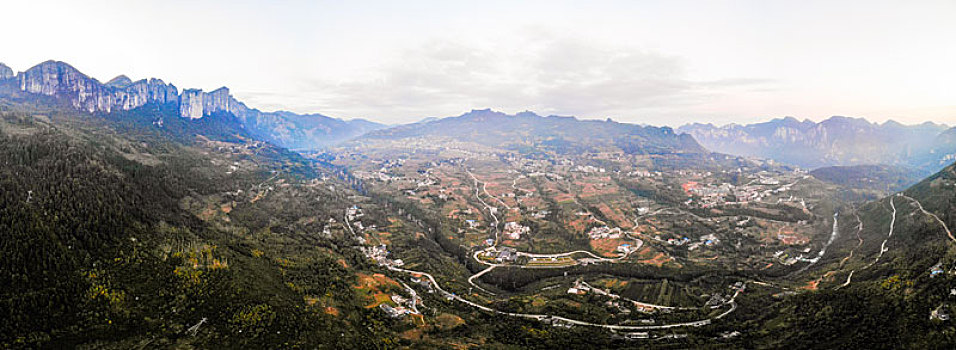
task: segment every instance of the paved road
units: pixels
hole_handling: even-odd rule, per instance
[[[542,321],[546,320],[559,321],[566,324],[599,327],[612,330],[651,330],[693,326],[698,327],[710,324],[713,319],[719,319],[736,310],[735,298],[740,294],[738,290],[727,304],[732,305],[729,310],[711,319],[659,325],[635,326],[600,324],[571,319],[552,315],[512,313],[498,310],[472,302],[442,289],[432,275],[424,272],[403,269],[388,265],[389,270],[413,274],[419,274],[428,278],[432,285],[444,296],[457,301],[487,312]],[[618,261],[628,257],[630,253],[638,249],[643,245],[643,241],[637,240],[637,247],[617,258],[606,258],[598,256],[591,252],[581,250],[569,252],[552,254],[538,254],[517,252],[518,255],[534,258],[553,258],[564,257],[576,254],[585,254],[599,261],[606,262]],[[498,229],[499,221],[491,206],[481,198],[478,179],[469,170],[464,169],[474,181],[476,198],[487,208],[494,221],[494,228],[495,238],[493,247],[497,248],[499,241],[499,233]],[[496,267],[505,265],[490,263],[477,258],[480,251],[476,251],[473,257],[476,261],[489,267],[468,278],[468,283],[487,293],[494,295],[494,293],[488,291],[474,283],[474,279],[489,272]],[[568,266],[520,266],[506,265],[510,267],[527,268],[564,268]],[[346,215],[346,226],[355,234]],[[670,307],[640,303],[661,308],[672,308]],[[490,195],[485,188],[485,193],[492,198],[498,199]],[[579,202],[574,198],[575,202],[587,211]],[[696,217],[693,213],[686,213]],[[568,185],[570,194],[570,181]]]
[[[491,295],[496,295],[496,294],[481,287],[474,283],[474,279],[475,279],[489,272],[493,269],[499,265],[496,265],[492,264],[487,268],[475,274],[468,278],[468,283],[482,291],[487,293]]]
[[[937,215],[925,210],[919,201],[915,199],[905,195],[901,195],[901,196],[910,200],[916,203],[921,211],[925,214],[933,217],[937,222],[941,224],[950,239],[956,244],[956,239],[950,230],[944,222]]]
[[[712,318],[694,321],[657,325],[638,326],[616,325],[594,323],[567,318],[559,316],[538,314],[534,314],[514,313],[501,311],[482,305],[475,303],[454,294],[448,292],[442,289],[432,275],[424,272],[403,269],[391,266],[386,266],[389,270],[413,274],[419,274],[428,278],[432,285],[444,296],[450,297],[451,299],[490,313],[505,315],[513,317],[518,317],[543,321],[547,320],[558,321],[566,324],[597,327],[613,330],[654,330],[675,328],[682,327],[698,327],[710,324],[716,319],[722,318],[736,310],[737,307],[735,301],[740,292],[739,290],[734,294],[730,301],[724,304],[731,305],[730,309]]]

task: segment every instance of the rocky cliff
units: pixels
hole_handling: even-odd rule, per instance
[[[75,107],[92,113],[97,112],[109,113],[116,110],[131,110],[149,103],[178,105],[181,117],[197,119],[219,112],[230,112],[254,135],[261,139],[289,148],[319,148],[360,135],[368,131],[383,128],[384,125],[361,120],[346,121],[317,114],[301,115],[289,112],[263,112],[248,107],[231,96],[228,88],[224,87],[208,92],[197,89],[184,89],[181,94],[175,86],[156,79],[133,81],[125,75],[120,75],[104,84],[88,76],[66,63],[51,60],[33,67],[17,75],[7,66],[0,64],[0,79],[16,78],[22,91],[66,99]]]
[[[9,67],[2,63],[0,63],[0,80],[13,78],[14,76],[13,70]]]
[[[107,85],[87,76],[68,64],[55,61],[47,61],[31,68],[17,76],[21,90],[32,93],[61,97],[68,99],[74,107],[91,112],[109,112],[116,109],[127,110],[139,107],[149,102],[168,103],[178,103],[178,93],[175,86],[166,84],[159,79],[143,80],[122,86],[122,80],[115,79]]]

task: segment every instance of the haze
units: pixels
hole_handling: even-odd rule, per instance
[[[103,82],[122,73],[134,79],[159,77],[182,88],[214,89],[224,85],[250,106],[266,110],[279,109],[393,123],[411,122],[425,117],[457,115],[470,109],[487,107],[508,112],[533,110],[540,114],[554,114],[673,126],[688,122],[747,123],[787,115],[818,120],[834,115],[861,117],[876,121],[956,123],[955,71],[956,1],[845,1],[837,2],[715,1],[670,1],[530,2],[482,1],[354,2],[240,1],[201,2],[164,0],[117,3],[102,1],[38,1],[0,5],[0,60],[19,72],[47,59],[66,61]]]

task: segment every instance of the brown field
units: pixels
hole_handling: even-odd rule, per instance
[[[594,284],[602,286],[607,289],[611,289],[622,288],[626,287],[628,285],[628,281],[621,280],[614,278],[608,278],[606,279],[602,279],[595,282]]]
[[[809,242],[809,238],[803,234],[795,231],[789,227],[784,226],[777,229],[777,234],[772,236],[770,240],[778,240],[782,243],[788,245],[801,245],[805,244]]]
[[[590,243],[591,249],[596,252],[601,256],[611,258],[620,256],[620,253],[616,252],[617,247],[624,243],[633,244],[635,243],[624,239],[599,239],[597,240],[591,240]]]
[[[560,193],[553,196],[552,199],[556,202],[560,204],[573,203],[574,199],[573,195],[565,193]]]
[[[634,228],[634,223],[626,218],[622,211],[618,207],[612,208],[606,203],[601,203],[596,206],[600,211],[602,215],[612,221],[620,227],[624,229],[630,229]]]
[[[656,251],[648,246],[644,246],[637,254],[640,263],[648,264],[657,266],[661,266],[666,263],[675,260],[663,252]]]
[[[586,220],[584,216],[580,216],[582,217],[577,217],[573,220],[565,223],[566,227],[570,229],[570,231],[575,232],[583,232],[587,227],[588,223],[592,221],[592,220],[589,216]]]
[[[597,196],[617,194],[619,190],[616,186],[612,186],[607,184],[611,179],[604,177],[606,178],[588,179],[591,181],[597,180],[598,182],[590,182],[576,181],[575,186],[580,188],[579,193],[580,198],[589,198]],[[601,181],[600,179],[607,179],[606,182]]]
[[[378,273],[371,275],[361,273],[357,273],[357,283],[353,287],[361,292],[364,296],[367,302],[366,308],[373,308],[384,302],[390,302],[391,295],[384,292],[393,288],[400,288],[399,283],[383,275]]]
[[[448,313],[442,313],[435,317],[434,324],[437,328],[445,330],[454,328],[461,325],[465,324],[465,321],[460,317],[456,315]]]

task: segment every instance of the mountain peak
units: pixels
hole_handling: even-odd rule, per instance
[[[861,117],[857,118],[848,117],[844,116],[832,116],[820,123],[843,123],[862,124],[871,125],[872,123],[865,119]]]
[[[0,63],[0,80],[13,78],[14,74],[12,69],[1,62]]]
[[[117,88],[124,88],[132,84],[134,82],[130,78],[125,75],[120,75],[108,81],[105,85]]]
[[[476,118],[480,119],[483,118],[500,117],[504,117],[508,115],[501,112],[495,111],[489,108],[484,109],[474,109],[466,113],[461,115],[460,117],[465,118]]]
[[[47,60],[28,69],[27,72],[34,71],[41,71],[58,70],[60,71],[74,73],[82,75],[87,78],[87,76],[71,65],[65,62],[61,61],[51,60]]]
[[[885,127],[892,127],[896,128],[901,127],[905,127],[904,125],[894,120],[890,119],[886,121],[880,126]]]
[[[531,118],[540,117],[540,115],[528,110],[524,111],[523,111],[516,114],[515,117],[527,118]]]

